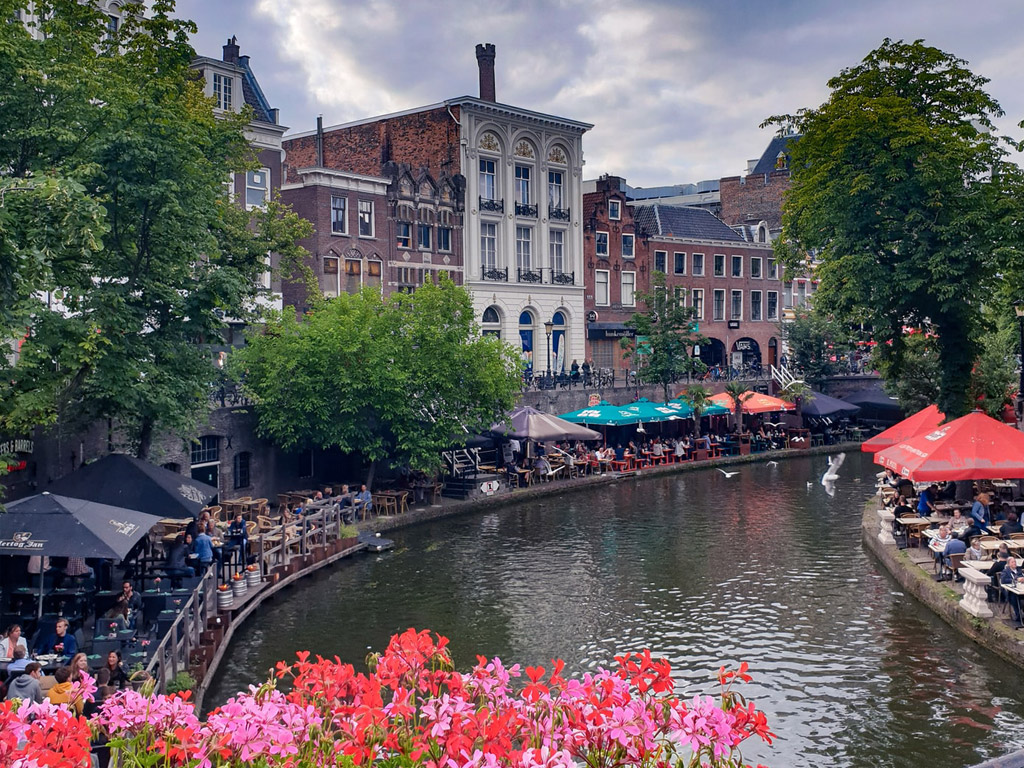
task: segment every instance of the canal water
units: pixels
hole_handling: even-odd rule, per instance
[[[681,694],[714,692],[713,678],[720,665],[748,661],[755,679],[742,690],[765,710],[778,737],[774,747],[750,744],[743,757],[777,768],[810,766],[959,768],[1024,746],[1024,682],[1019,671],[959,636],[901,589],[861,547],[861,509],[874,484],[871,457],[849,453],[832,499],[817,482],[826,467],[825,456],[742,465],[731,479],[715,469],[618,483],[397,531],[395,552],[353,558],[311,578],[264,605],[239,631],[207,703],[219,703],[301,649],[361,664],[368,649],[382,650],[390,635],[409,627],[430,628],[450,638],[457,666],[470,669],[477,653],[526,664],[543,664],[553,657],[566,659],[568,673],[610,665],[617,652],[647,648],[671,661]]]

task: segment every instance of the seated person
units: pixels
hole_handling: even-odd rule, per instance
[[[247,562],[248,552],[248,529],[241,512],[238,512],[228,527],[227,536],[225,547],[239,551],[243,564]]]
[[[618,444],[615,449],[614,456],[616,461],[623,461],[625,457],[625,450],[621,444]]]
[[[952,532],[950,541],[946,545],[943,551],[943,565],[948,569],[952,570],[952,556],[958,554],[965,554],[967,550],[966,543],[962,540],[957,532]],[[950,577],[955,577],[958,575],[951,572]]]
[[[656,440],[652,445],[651,450],[652,456],[655,458],[660,458],[664,456],[664,447],[662,443]]]
[[[12,654],[12,661],[8,664],[7,671],[9,675],[22,671],[26,671],[27,667],[31,662],[28,656],[27,649],[23,646],[16,646]]]
[[[1019,521],[1018,515],[1016,511],[1012,511],[1008,513],[1006,522],[1000,527],[1000,535],[1002,538],[1006,538],[1013,533],[1020,533],[1024,532],[1024,528]]]
[[[204,571],[213,563],[215,555],[214,549],[210,535],[204,530],[200,530],[192,543],[192,553],[195,557],[201,570]]]
[[[938,535],[931,541],[931,547],[936,561],[941,561],[942,555],[946,546],[952,539],[951,533],[947,525],[941,525],[938,530]]]
[[[96,679],[97,686],[105,686],[120,689],[128,688],[129,682],[129,676],[123,665],[121,652],[117,650],[113,650],[108,653],[105,665],[97,672]]]
[[[540,476],[547,476],[551,474],[551,466],[545,456],[541,455],[535,459],[534,465],[534,469]]]
[[[1001,548],[997,553],[993,563],[985,573],[990,576],[990,584],[986,587],[988,603],[1001,600],[1000,578],[1002,570],[1004,569],[1009,558],[1009,550]]]
[[[1014,556],[1006,559],[1006,563],[1000,574],[999,583],[1004,586],[1018,586],[1024,575],[1018,567]],[[1012,609],[1014,621],[1021,624],[1020,596],[1014,593],[1008,593],[1009,602]]]
[[[41,704],[43,700],[43,695],[40,682],[42,676],[40,663],[34,662],[28,662],[24,669],[24,673],[11,680],[6,698],[10,700],[14,699],[29,700],[37,704]]]
[[[896,497],[896,504],[892,511],[897,519],[904,516],[909,516],[913,514],[913,511],[907,502],[906,497],[902,496]]]
[[[964,559],[978,561],[986,559],[984,550],[980,546],[980,539],[976,536],[970,539],[970,545],[966,550]]]
[[[74,655],[78,650],[76,641],[74,636],[68,632],[68,621],[64,618],[59,618],[56,623],[54,634],[42,635],[40,641],[35,648],[38,655],[53,654],[70,657]]]
[[[182,577],[195,577],[195,570],[187,562],[187,557],[189,553],[188,533],[180,533],[175,540],[168,545],[166,554],[164,570],[171,579],[174,586],[180,586]]]
[[[353,503],[357,511],[362,511],[365,518],[366,511],[369,510],[372,505],[372,495],[365,484],[361,484],[359,493],[354,494]]]
[[[118,596],[113,610],[110,615],[122,615],[128,626],[134,628],[136,624],[137,617],[141,614],[143,606],[141,596],[134,592],[132,582],[125,579],[122,588],[122,592]]]
[[[48,690],[47,697],[50,702],[56,705],[65,704],[79,715],[83,714],[84,702],[79,694],[72,691],[71,672],[70,667],[60,667],[54,672],[55,684]]]
[[[696,439],[695,444],[698,449],[711,450],[712,446],[711,438],[706,435]]]
[[[28,649],[27,644],[22,634],[22,630],[20,624],[12,624],[8,629],[4,638],[0,640],[0,658],[13,658],[14,654],[14,649],[19,647],[23,649],[27,655]]]
[[[950,528],[955,531],[965,528],[968,524],[967,519],[961,512],[960,509],[955,509],[951,517],[947,522]]]

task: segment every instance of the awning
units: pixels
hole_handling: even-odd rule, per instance
[[[921,433],[933,431],[945,420],[945,415],[933,404],[912,415],[862,443],[861,450],[865,452],[875,453]]]
[[[587,334],[589,339],[607,339],[632,338],[636,336],[635,329],[627,326],[623,323],[615,322],[593,322],[587,324]]]

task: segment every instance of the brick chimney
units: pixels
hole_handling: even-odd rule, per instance
[[[476,55],[479,71],[479,99],[486,101],[495,102],[495,76],[494,72],[495,48],[493,44],[476,44]]]
[[[234,64],[238,62],[240,49],[236,41],[236,37],[232,36],[223,47],[223,61]]]

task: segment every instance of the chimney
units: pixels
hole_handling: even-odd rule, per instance
[[[317,156],[317,167],[321,169],[324,165],[323,142],[323,122],[322,115],[318,115],[317,120],[316,146]]]
[[[496,102],[494,73],[495,49],[494,44],[476,44],[476,54],[479,71],[479,98],[485,101]]]
[[[223,47],[223,62],[234,63],[238,62],[240,48],[237,44],[235,36],[232,36]]]

